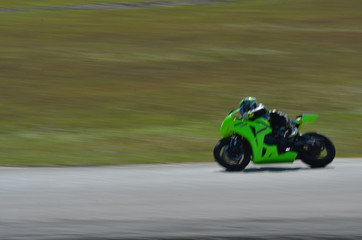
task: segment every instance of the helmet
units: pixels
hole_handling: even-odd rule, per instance
[[[241,114],[243,115],[245,113],[256,108],[257,108],[258,104],[255,97],[246,97],[240,101],[240,106],[239,104]]]

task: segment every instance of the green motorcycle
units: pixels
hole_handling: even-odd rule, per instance
[[[318,133],[313,132],[304,134],[300,134],[299,130],[302,130],[304,126],[308,123],[314,122],[318,116],[313,114],[304,114],[297,117],[292,123],[292,127],[297,131],[294,137],[282,137],[275,133],[270,125],[269,121],[262,117],[251,120],[243,118],[240,114],[240,109],[236,109],[226,116],[222,124],[220,131],[222,138],[216,145],[214,149],[214,154],[215,160],[229,171],[241,171],[248,165],[251,160],[256,164],[273,163],[290,163],[297,159],[301,159],[305,163],[314,168],[322,168],[332,162],[335,156],[335,148],[332,142],[326,137]]]

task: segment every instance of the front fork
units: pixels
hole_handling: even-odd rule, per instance
[[[239,154],[243,152],[244,151],[242,143],[242,137],[236,134],[234,134],[231,138],[229,145],[229,148],[231,152],[235,154]]]

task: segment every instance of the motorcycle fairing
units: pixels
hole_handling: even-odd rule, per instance
[[[298,153],[293,151],[289,151],[279,154],[276,145],[268,145],[264,143],[265,136],[272,132],[269,121],[264,118],[258,118],[252,121],[247,120],[242,118],[235,118],[234,115],[238,113],[238,109],[228,115],[225,119],[222,125],[220,130],[221,134],[224,138],[229,137],[236,133],[246,139],[249,143],[252,150],[252,159],[254,163],[273,163],[288,162],[292,162],[297,158]]]

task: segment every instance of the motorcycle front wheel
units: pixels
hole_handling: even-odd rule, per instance
[[[299,156],[302,161],[308,165],[313,168],[321,168],[326,166],[334,160],[335,154],[335,148],[331,140],[324,136],[320,134],[316,133],[308,133],[303,135],[303,137],[305,140],[305,144],[302,150],[300,151]]]
[[[226,138],[220,140],[216,145],[214,149],[214,158],[221,166],[225,167],[227,171],[241,171],[249,164],[251,157],[251,151],[249,146],[245,140],[238,143],[234,145],[233,138]]]

